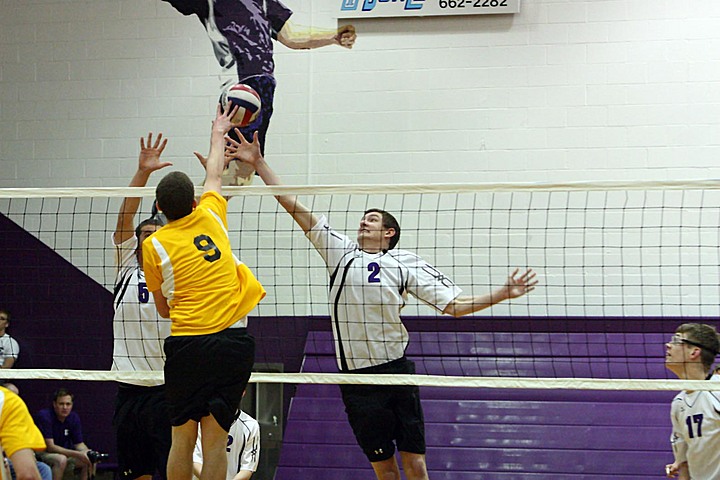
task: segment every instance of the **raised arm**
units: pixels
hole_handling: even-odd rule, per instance
[[[270,167],[265,160],[261,153],[257,132],[255,132],[252,142],[248,142],[241,133],[237,130],[240,143],[229,137],[226,137],[227,144],[226,149],[226,156],[234,158],[252,165],[265,184],[269,186],[282,185],[282,183],[277,175]],[[301,229],[306,233],[317,223],[318,219],[307,207],[297,200],[296,195],[277,195],[275,197],[284,209],[290,214]]]
[[[225,134],[229,132],[231,128],[238,126],[231,121],[240,107],[228,103],[228,106],[224,109],[218,104],[217,110],[210,135],[210,151],[206,159],[199,153],[195,151],[195,155],[205,167],[205,182],[203,186],[203,192],[215,192],[222,193],[222,172],[225,168]]]
[[[522,275],[518,276],[519,269],[515,269],[503,286],[487,294],[475,296],[459,296],[447,305],[442,313],[456,317],[468,315],[492,306],[505,300],[516,298],[532,291],[537,284],[536,275],[531,269],[526,270]]]
[[[162,168],[172,165],[170,162],[160,162],[160,157],[167,143],[167,139],[163,139],[162,133],[159,133],[153,144],[153,133],[149,132],[147,138],[147,142],[142,136],[140,139],[140,152],[138,160],[138,168],[131,180],[129,186],[132,187],[145,187],[151,173]],[[114,243],[118,245],[127,240],[134,235],[134,218],[140,204],[140,197],[126,197],[122,203],[119,212],[115,231],[113,235]]]
[[[291,49],[309,49],[318,48],[330,45],[338,45],[351,50],[357,37],[354,26],[350,25],[345,25],[335,29],[324,29],[294,25],[289,19],[278,34],[277,38],[282,44]]]
[[[217,106],[216,117],[212,124],[210,146],[210,150],[206,160],[199,152],[193,152],[205,167],[206,171],[206,176],[204,184],[204,192],[213,191],[220,193],[222,192],[222,175],[225,165],[225,135],[236,125],[231,122],[239,107],[235,106],[231,109],[232,104],[228,104],[227,108],[223,110],[220,105]]]

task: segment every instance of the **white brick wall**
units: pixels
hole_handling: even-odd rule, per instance
[[[335,47],[303,52],[276,46],[278,89],[267,154],[286,181],[299,184],[484,181],[567,181],[580,180],[710,178],[720,177],[720,3],[715,0],[674,1],[525,0],[519,14],[511,16],[469,16],[355,21],[359,37],[352,52]],[[208,128],[218,91],[219,73],[203,28],[195,17],[184,17],[159,0],[0,0],[0,187],[81,186],[125,186],[134,167],[139,137],[148,131],[162,131],[170,140],[166,157],[198,178],[202,175],[190,152],[206,149]],[[297,11],[295,23],[334,26],[336,21],[328,15],[331,0],[286,0]]]

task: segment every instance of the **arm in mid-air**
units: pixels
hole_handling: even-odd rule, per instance
[[[518,277],[519,269],[516,269],[508,278],[505,284],[501,287],[489,293],[475,296],[462,295],[457,297],[447,305],[443,312],[445,314],[458,317],[474,313],[506,300],[516,298],[533,291],[538,282],[536,275],[532,269],[528,269]]]
[[[238,130],[239,142],[227,137],[226,156],[251,164],[267,186],[277,186],[282,185],[280,178],[271,168],[267,163],[261,153],[257,133],[255,133],[252,142],[248,142]],[[295,195],[277,195],[276,198],[282,207],[290,214],[301,229],[306,233],[318,222],[318,218],[312,211],[299,201]]]
[[[204,192],[213,191],[220,193],[222,192],[222,173],[226,165],[225,158],[225,135],[236,125],[231,121],[240,107],[230,104],[224,109],[219,105],[217,106],[216,117],[212,124],[209,155],[205,158],[197,152],[194,152],[196,156],[205,167],[206,172],[206,176],[204,184]]]
[[[138,168],[131,180],[129,186],[132,187],[145,187],[151,173],[162,168],[172,165],[170,162],[160,162],[160,157],[167,143],[167,139],[163,140],[163,134],[159,133],[153,144],[153,134],[151,131],[146,138],[141,137],[140,142],[140,152],[138,160]],[[138,210],[140,203],[140,198],[136,197],[126,197],[123,201],[120,208],[113,238],[115,244],[119,245],[130,238],[134,235],[134,217]]]
[[[350,49],[353,47],[357,36],[354,26],[350,25],[345,25],[335,29],[326,29],[296,25],[288,20],[278,34],[277,38],[279,42],[291,49],[311,49],[318,48],[330,45],[338,45]]]

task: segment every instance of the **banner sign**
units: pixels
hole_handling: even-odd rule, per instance
[[[520,0],[337,0],[340,5],[338,18],[364,18],[387,17],[430,16],[474,14],[510,14],[519,12]]]

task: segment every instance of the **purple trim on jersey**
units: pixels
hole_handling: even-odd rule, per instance
[[[52,408],[47,408],[38,412],[36,419],[36,423],[44,438],[53,438],[55,445],[69,449],[74,449],[76,444],[83,443],[82,429],[79,415],[72,410],[64,422],[60,422]]]
[[[292,11],[276,0],[215,0],[214,7],[214,14],[216,25],[228,42],[233,56],[237,64],[238,78],[252,75],[265,74],[272,75],[274,71],[273,50],[272,40],[283,27],[292,14]]]
[[[278,33],[289,19],[293,12],[278,0],[214,0],[213,7],[215,24],[227,41],[237,65],[238,78],[242,79],[247,76],[262,74],[273,75],[274,69],[272,38],[277,38]],[[196,14],[204,26],[208,24],[209,9],[207,0],[162,0],[171,4],[184,15]]]

